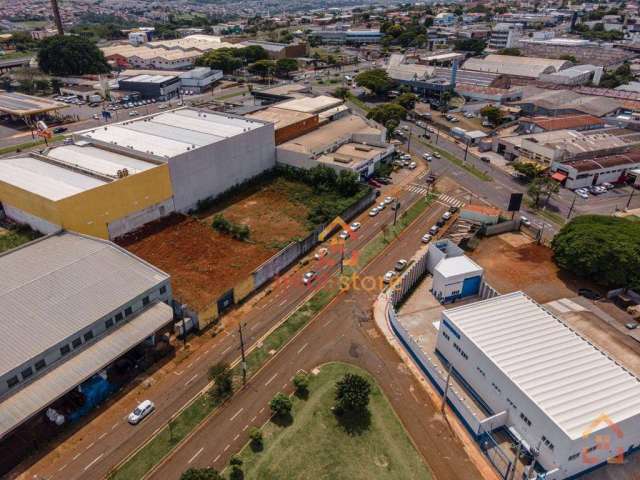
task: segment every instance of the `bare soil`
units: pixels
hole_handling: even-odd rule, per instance
[[[197,219],[178,214],[173,215],[147,225],[141,229],[118,240],[120,245],[171,275],[174,296],[194,309],[198,310],[210,305],[223,293],[245,278],[258,266],[274,254],[276,250],[267,248],[260,244],[235,240],[230,236],[221,234]]]
[[[478,246],[470,255],[475,261],[485,269],[485,275],[489,283],[501,293],[506,293],[521,290],[541,304],[561,298],[575,296],[578,288],[585,286],[584,282],[559,269],[552,258],[553,253],[551,249],[535,243],[522,234],[509,233],[483,239]]]

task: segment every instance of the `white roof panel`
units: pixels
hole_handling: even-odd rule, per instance
[[[112,177],[117,178],[117,171],[126,168],[130,175],[153,168],[155,164],[143,160],[87,145],[82,146],[78,145],[67,145],[52,149],[47,154],[47,156],[70,165]]]
[[[436,265],[435,270],[445,277],[451,277],[459,275],[475,273],[482,273],[483,269],[469,258],[464,255],[453,257],[448,257],[443,259]]]
[[[572,439],[578,439],[604,411],[615,424],[640,413],[640,380],[520,291],[444,311],[443,315],[457,327],[526,395],[554,422]]]
[[[105,184],[107,182],[88,175],[30,157],[0,159],[0,181],[14,186],[51,200],[56,201]]]

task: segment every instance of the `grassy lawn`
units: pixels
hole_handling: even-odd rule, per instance
[[[318,375],[311,376],[309,397],[305,400],[293,396],[293,423],[285,428],[269,421],[263,428],[264,450],[255,452],[248,444],[240,453],[246,480],[271,478],[280,480],[295,479],[325,479],[428,480],[432,478],[429,470],[416,450],[388,401],[372,377],[366,372],[356,367],[340,363],[332,363],[322,366]],[[357,373],[367,378],[372,384],[369,408],[370,417],[361,421],[349,434],[331,411],[334,400],[334,384],[346,373]]]
[[[205,394],[190,405],[171,422],[171,433],[169,427],[163,428],[151,441],[135,454],[117,470],[112,471],[108,478],[112,480],[126,480],[140,478],[167,455],[187,434],[216,409],[217,405]],[[338,277],[334,277],[266,338],[260,346],[252,350],[246,357],[248,378],[267,362],[269,358],[298,332],[317,314],[335,298],[341,289]],[[426,209],[431,202],[431,197],[419,200],[398,218],[396,226],[390,229],[388,235],[396,236]],[[358,263],[358,269],[363,267],[391,241],[379,234],[364,247],[362,257]],[[241,365],[237,365],[233,370],[235,385],[240,385],[242,373]],[[399,478],[414,478],[412,477],[395,477]]]
[[[41,236],[40,234],[26,227],[21,226],[14,229],[4,231],[0,231],[0,253],[10,250],[35,239]]]
[[[45,144],[44,140],[35,140],[26,142],[19,144],[0,148],[0,155],[17,151],[18,149],[23,150],[35,147],[41,145]],[[62,140],[64,137],[64,135],[54,135],[49,141],[50,144]]]
[[[225,94],[225,95],[216,96],[215,99],[218,100],[224,100],[229,99],[234,97],[244,95],[242,94],[247,93],[246,89],[245,91],[238,92]]]
[[[469,163],[465,163],[460,159],[445,150],[435,146],[432,143],[422,139],[423,138],[418,138],[418,141],[422,143],[434,151],[438,152],[443,158],[445,158],[452,163],[465,170],[473,175],[477,178],[483,181],[492,181],[492,177],[488,175],[471,164]]]

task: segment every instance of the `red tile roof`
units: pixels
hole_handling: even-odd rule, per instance
[[[574,129],[593,126],[604,126],[605,122],[599,118],[592,115],[584,114],[580,114],[576,115],[573,115],[557,117],[535,117],[528,119],[521,119],[522,123],[528,122],[534,124],[547,131],[567,129]]]

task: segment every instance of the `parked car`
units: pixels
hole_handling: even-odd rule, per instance
[[[318,274],[314,271],[309,271],[303,275],[303,285],[307,285],[311,283],[316,279],[317,275]]]
[[[407,154],[402,154],[400,157],[401,160],[406,161],[411,161],[411,155]]]
[[[428,153],[424,153],[426,154],[423,154],[423,159],[428,160],[426,161],[430,161],[432,160],[432,156]]]
[[[455,206],[451,206],[448,211],[453,214],[454,213],[456,213],[459,209],[459,207]]]
[[[417,166],[416,162],[411,162],[408,166],[408,168],[412,170],[416,168],[417,168]]]
[[[579,288],[578,291],[578,295],[579,295],[591,300],[598,300],[602,298],[600,294],[597,292],[591,289],[587,288]]]
[[[480,159],[481,161],[486,163],[490,163],[490,158],[485,156],[481,156]]]
[[[368,182],[371,185],[377,188],[379,188],[383,185],[373,179],[369,179]]]
[[[424,234],[421,239],[422,243],[429,243],[431,241],[432,237],[432,235],[430,234]]]
[[[348,231],[346,230],[342,230],[339,235],[339,238],[343,240],[346,240],[350,238],[350,235]]]
[[[361,223],[357,222],[353,222],[350,226],[350,228],[352,231],[356,231],[361,228]]]
[[[369,216],[372,217],[376,216],[381,211],[376,207],[375,207],[369,211]]]
[[[608,182],[604,182],[601,186],[609,190],[614,188],[614,185]]]
[[[319,260],[324,257],[328,254],[328,249],[324,247],[322,247],[315,253],[314,258],[317,260]]]
[[[374,180],[379,183],[384,185],[388,185],[392,183],[391,179],[388,177],[375,177]]]
[[[147,416],[155,410],[155,406],[153,402],[149,400],[144,400],[129,414],[128,419],[128,423],[135,425],[141,421]]]
[[[447,211],[443,213],[442,218],[445,221],[450,219],[451,217],[451,213],[448,211]]]
[[[395,270],[399,272],[405,269],[408,263],[408,261],[404,259],[401,259],[397,261],[395,265]]]
[[[377,207],[378,207],[379,211],[381,211],[385,209],[386,208],[386,204],[384,202],[380,202],[382,203],[379,203]]]
[[[393,203],[394,199],[393,197],[387,196],[384,200],[384,204],[387,205]]]
[[[588,193],[584,191],[575,191],[575,194],[580,197],[584,199],[588,199],[589,197]]]
[[[433,236],[433,235],[437,234],[440,228],[439,226],[435,225],[433,225],[430,229],[428,233]]]
[[[397,275],[397,273],[395,271],[391,270],[387,272],[386,272],[383,278],[383,282],[386,284],[389,284]]]
[[[54,128],[53,131],[54,134],[59,134],[67,131],[69,129],[66,127],[60,126]]]
[[[441,218],[436,222],[436,226],[441,227],[443,227],[445,225],[446,221],[442,218]]]
[[[638,322],[632,321],[634,322],[629,322],[625,324],[625,327],[630,330],[633,330],[637,328],[640,324]]]
[[[441,155],[437,152],[433,152],[433,156],[436,158],[441,158]]]
[[[466,118],[473,118],[476,116],[471,112],[466,112],[462,115]]]
[[[521,216],[520,219],[521,224],[527,226],[531,226],[531,222],[530,221],[527,217],[523,216]]]

